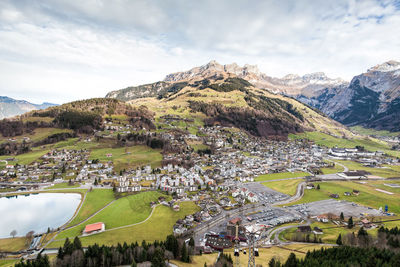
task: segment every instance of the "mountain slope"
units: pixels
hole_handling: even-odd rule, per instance
[[[35,104],[29,102],[24,100],[17,100],[4,96],[0,96],[0,119],[12,117],[18,115],[34,110],[44,109],[52,106],[56,106],[56,104],[49,103]]]
[[[113,97],[127,101],[134,105],[146,105],[151,110],[156,112],[156,117],[160,118],[164,116],[173,114],[181,117],[201,120],[206,124],[213,125],[218,124],[235,126],[257,136],[276,136],[285,137],[290,133],[316,130],[339,136],[351,134],[339,124],[320,113],[294,99],[263,90],[247,81],[252,76],[258,71],[252,66],[247,65],[242,68],[234,64],[224,66],[213,61],[203,66],[194,68],[188,71],[170,74],[161,82],[143,86],[132,87],[109,93],[106,97]],[[143,97],[144,93],[144,87],[151,88],[157,88],[158,84],[163,84],[163,90],[150,90],[145,93],[147,97]]]
[[[348,87],[339,91],[329,100],[321,106],[321,110],[327,113],[335,119],[347,125],[362,125],[363,127],[381,130],[400,131],[400,62],[389,61],[376,66],[370,69],[365,73],[354,77]]]

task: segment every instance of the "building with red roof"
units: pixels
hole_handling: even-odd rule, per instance
[[[99,223],[90,224],[85,226],[85,228],[83,232],[84,235],[95,233],[101,232],[105,230],[105,224],[102,222],[97,222]]]

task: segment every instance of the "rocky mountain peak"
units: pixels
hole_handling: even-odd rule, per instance
[[[218,73],[224,72],[234,74],[238,76],[245,76],[249,75],[253,76],[257,76],[261,75],[260,71],[256,65],[252,65],[246,64],[242,67],[235,63],[223,65],[212,59],[210,62],[202,66],[193,68],[187,71],[182,72],[178,72],[170,74],[165,77],[164,81],[169,82],[174,82],[191,79],[196,77],[203,78],[214,75]]]
[[[400,62],[392,60],[385,62],[381,64],[379,64],[367,70],[369,71],[366,72],[388,72],[393,71],[400,70]]]

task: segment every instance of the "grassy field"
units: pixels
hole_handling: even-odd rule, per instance
[[[83,224],[73,228],[64,231],[60,233],[57,237],[57,239],[62,239],[60,238],[79,236],[82,232],[85,226],[85,225],[98,222],[104,222],[106,229],[110,229],[118,227],[132,224],[140,222],[146,219],[150,215],[151,211],[150,202],[155,201],[163,194],[156,192],[152,191],[150,192],[143,192],[138,194],[132,195],[125,197],[119,199]]]
[[[35,161],[48,152],[50,151],[47,149],[43,149],[45,150],[35,150],[24,154],[18,155],[14,157],[16,160],[8,162],[8,164],[13,165],[17,164],[17,163],[21,165],[27,165]],[[0,156],[0,159],[5,159],[10,158],[10,156]]]
[[[192,202],[182,202],[180,205],[180,211],[176,212],[170,208],[165,206],[157,206],[152,216],[146,222],[133,226],[115,230],[107,231],[102,233],[80,238],[84,246],[91,245],[95,243],[109,245],[126,242],[128,243],[135,242],[142,242],[142,240],[146,240],[148,242],[153,242],[156,240],[165,240],[167,235],[172,234],[173,226],[178,219],[183,218],[187,215],[197,212],[200,208]],[[51,243],[49,247],[57,247],[63,244],[64,240]]]
[[[326,199],[328,199],[330,194],[335,193],[339,194],[340,197],[339,200],[345,200],[350,201],[378,209],[378,208],[383,207],[387,204],[390,212],[400,213],[400,204],[399,200],[400,194],[398,193],[391,195],[377,191],[375,186],[372,184],[362,184],[355,182],[321,182],[319,184],[321,189],[319,190],[314,189],[310,190],[305,190],[303,198],[298,201],[290,204],[292,205],[295,204],[306,203]],[[353,189],[359,190],[360,192],[359,196],[344,196],[344,192],[352,192]],[[392,192],[391,190],[386,188],[387,191]]]
[[[200,256],[201,255],[196,255],[192,256],[192,262],[190,263],[186,263],[179,261],[175,260],[169,261],[172,263],[180,267],[203,267],[205,262],[207,265],[208,266],[212,266],[216,261],[218,257],[218,253],[214,253],[210,254],[204,254]]]
[[[351,130],[357,133],[364,135],[368,135],[383,136],[396,136],[400,135],[400,132],[392,132],[384,130],[379,130],[364,128],[360,126],[353,126],[355,127],[350,127]]]
[[[107,148],[93,149],[90,155],[90,159],[98,159],[101,161],[107,161],[112,160],[114,163],[114,169],[117,171],[121,170],[149,164],[153,167],[157,167],[161,166],[162,156],[160,150],[152,149],[146,146],[132,146],[134,147],[111,148]],[[112,154],[112,157],[107,157],[107,154]]]
[[[330,246],[324,246],[312,244],[295,244],[282,247],[275,246],[268,248],[260,248],[259,251],[260,256],[256,258],[256,266],[268,266],[269,261],[273,258],[285,262],[290,254],[291,252],[295,253],[297,257],[302,258],[304,257],[306,252],[309,251],[317,250],[323,247],[326,248]],[[197,255],[192,257],[192,263],[189,264],[174,260],[170,262],[180,267],[187,267],[191,266],[198,267],[203,267],[205,262],[209,266],[215,263],[218,256],[217,252],[212,254],[204,254],[201,256]],[[239,258],[240,262],[240,266],[247,266],[248,260],[248,254],[245,255],[241,252]],[[228,249],[223,251],[228,255],[229,253],[234,260],[233,249]]]
[[[359,229],[359,227],[355,227],[351,229],[345,227],[331,228],[329,227],[333,227],[337,226],[332,223],[327,223],[315,222],[310,225],[312,227],[310,228],[318,227],[322,229],[323,229],[323,234],[319,235],[316,235],[317,238],[321,238],[322,242],[325,243],[335,244],[338,236],[341,233],[342,237],[349,233],[353,232],[357,232]],[[297,227],[293,228],[291,228],[284,231],[280,234],[280,238],[286,240],[292,240],[292,236],[293,238],[297,233]],[[315,235],[311,233],[310,235],[310,239],[313,240],[314,236]],[[329,229],[325,229],[325,228],[329,228]]]
[[[36,142],[46,138],[47,137],[54,134],[71,132],[73,131],[68,129],[48,128],[36,128],[32,133],[26,134],[19,136],[15,137],[16,141],[18,142],[22,142],[24,138],[25,137],[29,137],[32,142]],[[0,143],[5,141],[9,139],[9,137],[4,137],[0,134]]]
[[[80,184],[78,183],[71,185],[70,186],[67,182],[65,183],[60,183],[56,184],[53,186],[46,188],[49,189],[58,189],[71,188],[75,188],[80,187]]]
[[[28,247],[27,240],[25,237],[17,237],[13,238],[6,238],[0,239],[0,252],[3,251],[17,251],[25,249]]]
[[[290,179],[292,180],[273,181],[261,183],[265,186],[282,193],[290,195],[295,195],[297,188],[298,184],[299,184],[304,180],[300,179]]]
[[[312,244],[308,245],[300,244],[293,244],[295,245],[290,245],[282,247],[275,246],[268,248],[259,248],[259,254],[260,256],[256,258],[256,265],[268,266],[269,261],[273,258],[282,261],[280,262],[285,262],[290,254],[291,252],[295,253],[297,258],[304,258],[306,251],[311,251],[315,249],[319,249],[323,246]],[[241,252],[239,257],[240,261],[240,266],[247,266],[248,260],[248,254],[245,255]],[[223,252],[230,254],[234,259],[233,251],[234,250],[230,249]]]
[[[69,223],[69,225],[74,225],[78,223],[87,218],[94,213],[99,210],[107,204],[114,200],[114,195],[111,189],[95,189],[90,192],[87,193],[85,202],[84,202],[82,207],[77,215],[74,219],[74,220]]]
[[[344,171],[344,168],[341,166],[337,164],[335,164],[335,166],[331,168],[321,168],[321,170],[323,173],[324,174],[332,174],[342,172]]]
[[[13,267],[15,264],[16,263],[20,261],[16,259],[0,259],[0,267]]]
[[[301,177],[308,176],[311,174],[304,172],[285,172],[283,173],[274,173],[261,175],[255,178],[255,181],[259,182],[260,181],[264,181],[281,179],[292,178],[296,178]]]
[[[377,168],[365,167],[363,166],[359,163],[353,161],[337,160],[336,161],[344,165],[350,169],[348,170],[364,170],[369,172],[373,175],[379,176],[384,178],[395,177],[400,177],[400,170],[399,166],[395,166],[385,165],[384,168]]]
[[[304,132],[306,133],[297,134],[295,135],[290,133],[289,138],[294,139],[303,139],[303,138],[314,141],[316,144],[328,147],[345,147],[350,148],[348,147],[362,146],[366,149],[370,151],[382,151],[388,154],[396,157],[400,156],[400,152],[389,149],[391,148],[386,142],[376,139],[369,137],[360,137],[346,138],[336,137],[326,134],[318,132]]]

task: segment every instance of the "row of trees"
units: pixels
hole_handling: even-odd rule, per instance
[[[341,245],[353,246],[364,247],[375,247],[388,249],[398,251],[400,247],[400,229],[397,227],[390,229],[381,226],[378,231],[378,235],[376,237],[370,236],[364,228],[360,228],[356,235],[354,232],[350,233],[342,237],[340,233],[336,241],[336,244]]]
[[[317,250],[307,252],[306,256],[302,259],[298,259],[294,253],[291,253],[286,262],[282,263],[274,258],[269,263],[269,267],[301,267],[330,266],[334,267],[349,266],[384,267],[400,266],[400,253],[395,253],[389,250],[373,248],[362,248],[356,247],[342,246],[339,247]]]
[[[89,246],[84,250],[78,236],[72,242],[67,238],[63,246],[59,248],[56,260],[52,265],[63,267],[95,267],[100,266],[107,267],[125,265],[137,266],[137,263],[151,262],[151,266],[158,267],[162,267],[166,266],[166,261],[174,259],[189,263],[191,262],[191,256],[194,251],[194,241],[192,238],[187,245],[183,240],[178,240],[175,236],[169,235],[165,241],[161,242],[156,241],[151,244],[144,242],[140,245],[136,242],[129,245],[126,243],[115,246],[100,246],[96,244]],[[36,260],[21,261],[16,267],[28,267],[35,266],[46,267],[51,265],[47,257],[39,255]]]

